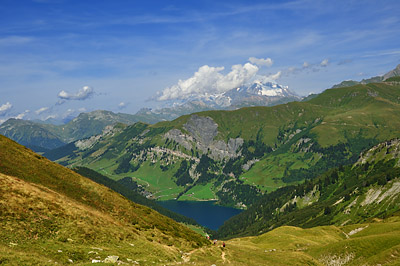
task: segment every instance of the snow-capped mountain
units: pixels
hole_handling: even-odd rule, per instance
[[[290,91],[288,86],[283,86],[273,82],[263,82],[256,80],[253,83],[232,89],[224,93],[214,94],[207,93],[203,94],[194,94],[184,100],[177,102],[169,103],[172,108],[182,107],[189,104],[191,105],[195,104],[203,107],[212,107],[212,109],[219,108],[217,109],[224,108],[233,109],[244,106],[269,106],[278,103],[301,100],[301,97]]]
[[[303,98],[290,91],[287,86],[283,86],[273,82],[262,82],[257,80],[250,84],[235,88],[223,93],[215,94],[208,93],[202,94],[195,94],[183,100],[164,102],[164,108],[154,109],[155,110],[148,109],[139,111],[137,114],[147,118],[150,117],[154,120],[172,120],[182,115],[209,110],[231,110],[248,106],[270,106],[285,103],[292,101],[299,101]]]
[[[302,98],[289,90],[288,86],[283,86],[273,82],[268,82],[254,81],[252,84],[243,86],[229,91],[223,94],[230,99],[231,106],[268,106],[282,103],[292,101],[301,100]]]

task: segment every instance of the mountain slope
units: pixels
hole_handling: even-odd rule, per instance
[[[0,126],[0,134],[4,135],[23,145],[38,151],[41,152],[49,149],[53,149],[61,146],[66,144],[61,137],[54,133],[53,126],[49,125],[45,125],[33,122],[17,119],[9,119]]]
[[[400,76],[400,64],[396,66],[396,68],[390,71],[382,76],[378,76],[366,79],[361,80],[360,82],[352,80],[347,80],[333,86],[332,88],[336,88],[352,86],[359,84],[363,84],[374,83],[385,81],[389,79],[389,78],[396,77]]]
[[[301,182],[305,179],[315,177],[333,167],[355,162],[362,151],[380,142],[400,136],[400,85],[393,83],[378,83],[328,90],[306,102],[296,102],[270,107],[260,107],[244,108],[233,111],[209,111],[181,117],[173,121],[148,125],[140,123],[130,126],[118,125],[101,135],[78,141],[63,149],[57,151],[58,156],[51,157],[64,165],[89,167],[115,180],[130,177],[158,199],[169,199],[178,198],[182,200],[209,199],[218,199],[220,204],[241,207],[252,205],[263,193],[269,193],[281,187]]]
[[[261,233],[283,225],[301,226],[307,228],[322,225],[334,224],[339,225],[359,223],[370,221],[374,218],[387,218],[400,210],[400,139],[394,139],[375,146],[363,153],[355,164],[332,169],[317,178],[311,179],[300,185],[283,188],[265,196],[248,210],[229,220],[219,229],[218,234],[225,237],[229,236],[252,235]]]
[[[22,145],[27,146],[38,152],[54,149],[76,140],[89,137],[100,133],[108,126],[118,123],[132,124],[139,121],[134,115],[124,114],[120,113],[116,114],[109,111],[98,110],[87,113],[82,113],[76,118],[64,125],[55,125],[17,119],[10,119],[1,125],[0,126],[0,134],[10,138]]]
[[[1,261],[13,264],[29,263],[48,264],[49,260],[64,264],[71,260],[75,263],[89,263],[91,259],[98,257],[103,261],[107,255],[116,255],[126,262],[128,258],[143,261],[175,261],[180,259],[180,251],[204,245],[208,243],[201,236],[168,218],[146,207],[133,203],[120,195],[79,175],[72,171],[56,164],[0,135],[0,221],[2,228],[0,240],[0,249],[7,252],[0,252]]]

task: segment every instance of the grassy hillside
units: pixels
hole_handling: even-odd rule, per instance
[[[254,237],[237,238],[225,241],[226,247],[222,247],[222,241],[218,241],[216,245],[204,247],[184,254],[185,265],[193,264],[202,265],[318,265],[398,265],[400,261],[400,221],[398,217],[394,217],[388,220],[379,220],[369,223],[346,226],[324,226],[305,229],[289,226],[283,226],[262,235]]]
[[[116,255],[123,261],[135,260],[141,263],[181,261],[181,252],[208,244],[204,238],[186,227],[177,223],[171,219],[161,215],[151,209],[134,203],[107,188],[79,175],[72,171],[52,162],[22,146],[0,135],[0,222],[2,229],[0,233],[0,262],[14,265],[29,264],[45,265],[54,263],[65,264],[71,261],[78,264],[88,264],[93,259],[104,260],[107,256]]]

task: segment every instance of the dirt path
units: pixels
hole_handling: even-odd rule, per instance
[[[224,250],[222,250],[221,257],[223,261],[224,264],[227,260],[225,257],[225,255],[226,255]]]
[[[182,259],[184,264],[186,263],[190,263],[192,254],[199,251],[205,251],[208,249],[203,247],[203,248],[193,250],[189,252],[185,253],[182,254]],[[225,264],[230,264],[230,262],[226,257],[226,253],[224,249],[219,247],[207,247],[212,249],[216,248],[221,250],[221,255],[222,263]],[[215,256],[214,258],[216,258]]]

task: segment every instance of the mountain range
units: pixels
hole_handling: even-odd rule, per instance
[[[105,127],[118,123],[123,123],[129,125],[139,121],[152,124],[161,121],[172,120],[180,116],[196,112],[208,110],[229,109],[236,109],[243,106],[274,105],[295,100],[300,100],[301,98],[288,90],[288,88],[269,82],[264,84],[258,81],[251,85],[238,88],[219,95],[205,95],[197,97],[193,97],[183,102],[173,104],[169,107],[152,110],[148,108],[141,109],[135,115],[120,113],[114,113],[110,111],[99,110],[87,113],[82,113],[77,117],[65,124],[54,124],[49,121],[32,121],[17,119],[9,119],[0,126],[0,134],[8,137],[36,151],[41,152],[59,147],[71,142],[77,140],[100,134]]]
[[[316,95],[311,95],[305,98],[301,97],[290,91],[288,87],[271,82],[264,82],[256,80],[254,82],[228,91],[220,94],[210,94],[196,95],[177,102],[170,102],[166,103],[167,107],[154,109],[147,108],[143,108],[135,114],[126,114],[100,110],[81,114],[64,125],[57,121],[32,121],[17,119],[10,119],[0,125],[0,134],[8,137],[38,152],[44,152],[59,147],[76,140],[89,137],[101,133],[104,127],[118,123],[132,124],[136,122],[142,122],[152,124],[162,121],[169,121],[177,118],[183,115],[210,110],[234,110],[242,107],[259,106],[271,106],[294,101],[308,100]],[[352,80],[344,81],[332,87],[333,88],[345,87],[360,84],[366,84],[374,82],[380,82],[400,75],[400,64],[396,68],[382,76],[375,77],[358,82]]]

